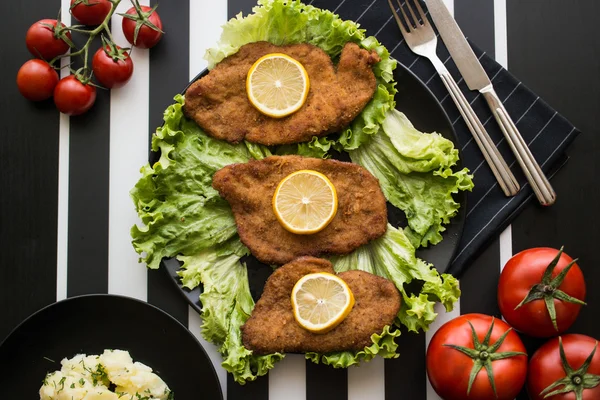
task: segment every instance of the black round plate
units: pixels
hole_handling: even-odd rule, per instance
[[[409,119],[417,129],[426,132],[436,131],[453,142],[458,149],[458,141],[452,125],[445,111],[434,95],[424,83],[404,65],[399,63],[394,72],[394,78],[397,83],[396,108],[406,114]],[[438,245],[417,249],[416,256],[433,264],[439,272],[445,272],[448,268],[457,249],[462,233],[466,216],[466,196],[463,191],[454,196],[456,201],[461,204],[458,214],[453,218],[443,234],[444,239]],[[167,258],[162,261],[163,268],[193,308],[200,312],[201,306],[199,296],[202,292],[201,286],[191,290],[183,287],[177,272],[182,264],[174,258]],[[251,257],[245,257],[243,261],[247,264],[250,287],[254,300],[257,301],[261,294],[266,280],[272,271],[270,267]],[[391,224],[397,227],[403,227],[407,225],[404,213],[392,206],[388,206],[388,219]],[[190,84],[207,74],[209,70],[204,70],[190,82]],[[150,159],[157,160],[157,155],[153,155]],[[460,161],[457,168],[462,168]]]
[[[38,392],[47,373],[61,368],[60,361],[65,357],[70,358],[79,353],[90,354],[100,354],[106,349],[119,349],[129,351],[133,359],[149,366],[162,378],[174,393],[176,399],[191,399],[199,397],[209,399],[223,399],[220,385],[212,363],[200,343],[185,327],[172,317],[156,307],[132,298],[112,295],[88,295],[67,299],[53,304],[31,315],[14,330],[0,346],[0,369],[3,397],[13,399],[39,399]]]

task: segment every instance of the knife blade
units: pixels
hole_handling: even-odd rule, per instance
[[[554,190],[538,164],[501,101],[497,95],[489,78],[455,20],[442,0],[425,0],[432,19],[442,39],[468,87],[472,90],[477,90],[484,96],[492,112],[519,164],[523,170],[539,202],[543,205],[551,205],[557,200]]]
[[[492,83],[473,51],[455,20],[452,16],[442,0],[426,0],[427,6],[434,23],[438,30],[456,65],[468,86],[472,90],[481,90]]]

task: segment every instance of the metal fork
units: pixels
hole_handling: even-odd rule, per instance
[[[413,0],[420,16],[420,21],[408,0],[405,3],[412,17],[412,21],[408,16],[399,0],[396,0],[404,20],[404,25],[397,12],[391,0],[387,0],[402,34],[409,47],[414,53],[428,58],[435,68],[460,112],[498,182],[506,196],[513,196],[517,194],[520,188],[516,179],[492,140],[455,81],[443,63],[436,54],[437,37],[426,15],[417,0]]]

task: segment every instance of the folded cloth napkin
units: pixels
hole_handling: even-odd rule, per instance
[[[392,51],[394,57],[406,66],[424,82],[440,101],[453,124],[457,137],[463,163],[474,175],[475,188],[467,197],[467,215],[461,240],[447,272],[459,276],[469,267],[470,263],[518,214],[529,200],[537,201],[521,169],[507,143],[483,96],[467,87],[442,40],[438,40],[437,54],[452,74],[521,185],[521,191],[512,198],[504,195],[459,112],[434,68],[428,60],[413,53],[403,41],[398,44],[400,36],[399,31],[397,35],[379,35],[378,39]],[[543,171],[550,177],[566,163],[565,150],[580,132],[571,124],[499,64],[469,41],[471,46],[494,85],[496,91]]]

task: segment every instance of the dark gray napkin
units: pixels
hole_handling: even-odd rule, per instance
[[[429,61],[412,53],[403,41],[392,54],[425,82],[440,101],[452,122],[457,135],[463,163],[474,175],[475,188],[467,197],[467,216],[463,234],[454,258],[448,270],[452,274],[459,276],[469,267],[470,263],[518,214],[529,200],[537,201],[521,169],[508,145],[485,100],[478,92],[470,91],[460,74],[441,39],[438,42],[438,55],[457,81],[460,87],[514,173],[521,186],[521,191],[518,195],[508,198],[503,194],[459,112],[433,67]],[[474,51],[492,81],[498,94],[536,159],[546,174],[550,177],[566,162],[565,150],[580,132],[568,121],[505,69],[469,41]],[[384,41],[389,38],[379,38],[387,47],[391,44]]]

